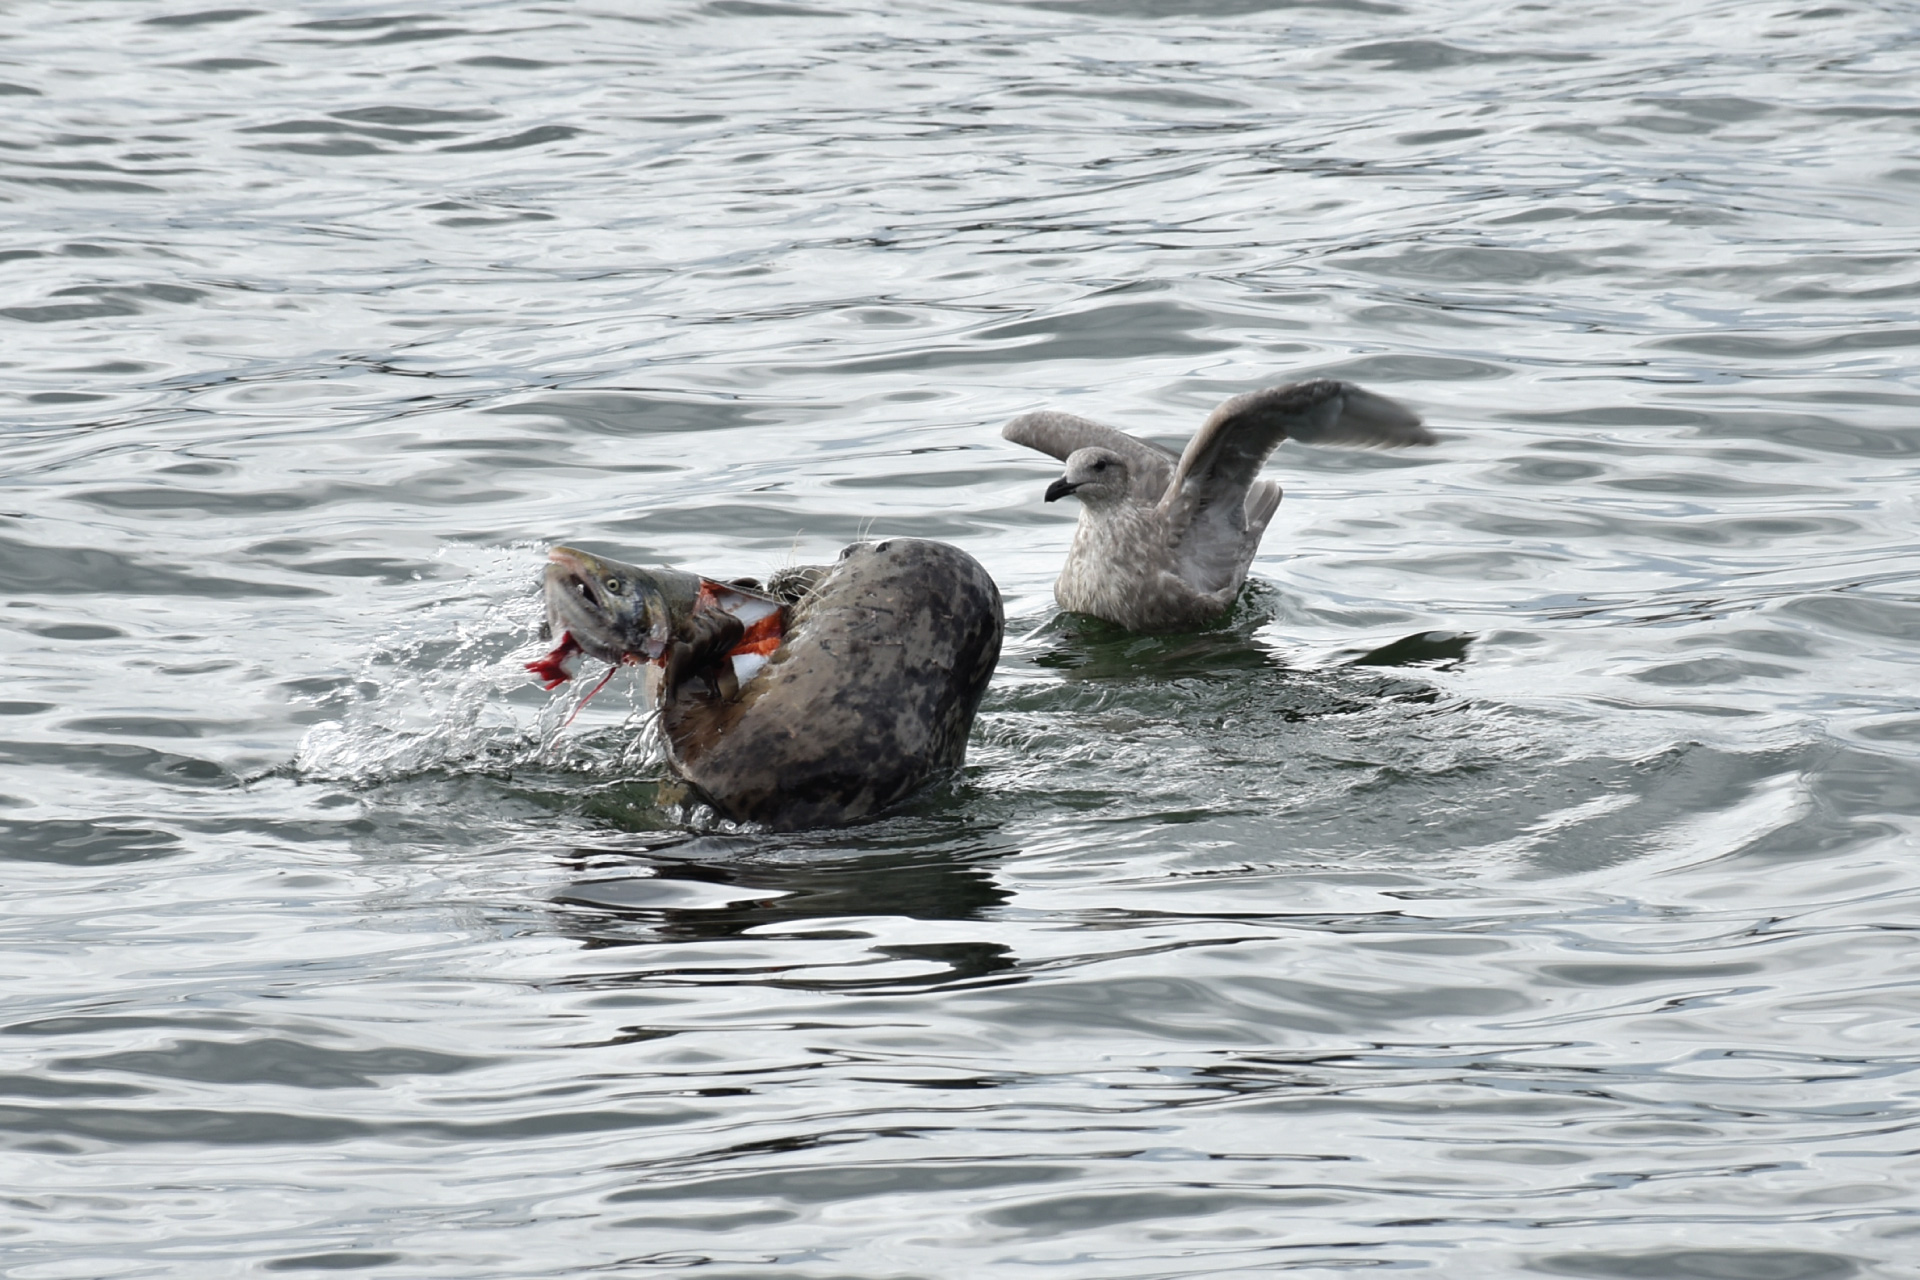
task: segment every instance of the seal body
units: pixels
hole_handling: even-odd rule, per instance
[[[672,768],[722,816],[782,830],[840,825],[875,815],[962,765],[970,729],[1000,652],[1004,623],[999,591],[980,563],[953,546],[933,541],[900,538],[849,546],[826,571],[792,575],[798,597],[776,620],[758,624],[763,635],[779,630],[779,642],[752,676],[734,683],[713,676],[731,674],[753,628],[711,618],[717,606],[685,606],[667,622],[641,608],[623,632],[617,624],[590,629],[602,642],[586,651],[611,661],[661,661],[660,720]],[[588,594],[554,582],[591,557],[557,548],[548,578],[549,614],[557,635]],[[613,565],[624,586],[652,571]],[[639,643],[628,650],[603,638],[622,634]],[[563,616],[554,606],[556,591],[573,613]],[[746,584],[730,584],[742,596],[756,595]],[[668,632],[688,639],[663,644]],[[668,654],[682,654],[677,671]]]

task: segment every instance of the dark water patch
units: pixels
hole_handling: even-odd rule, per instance
[[[1780,481],[1755,481],[1695,473],[1672,472],[1659,475],[1626,477],[1600,480],[1602,486],[1633,492],[1720,497],[1748,497],[1779,496],[1838,491],[1830,486],[1816,486]]]
[[[312,20],[290,24],[295,29],[322,33],[319,37],[279,37],[284,43],[325,45],[367,49],[468,36],[472,34],[467,28],[416,25],[437,20],[430,15],[411,14],[388,17],[365,17]],[[360,39],[351,38],[362,33],[375,33]]]
[[[1920,761],[1851,750],[1835,750],[1808,779],[1808,790],[1817,803],[1829,812],[1849,817],[1906,816],[1920,810]]]
[[[1431,248],[1408,248],[1389,255],[1353,255],[1342,258],[1342,264],[1370,274],[1395,278],[1453,282],[1474,285],[1513,284],[1603,273],[1611,269],[1595,260],[1595,253],[1580,255],[1559,251],[1467,246]]]
[[[160,195],[167,194],[163,188],[151,184],[116,178],[86,178],[46,175],[15,174],[0,174],[0,180],[26,186],[39,186],[77,194]],[[103,315],[134,314],[138,312],[87,310],[80,304],[67,308],[52,306],[37,308],[17,307],[0,309],[0,315],[30,322],[42,322],[61,319],[85,319]],[[71,169],[88,169],[120,172],[111,166],[100,164],[60,166]],[[99,307],[115,304],[94,304]]]
[[[564,64],[504,55],[484,55],[460,60],[460,64],[485,69],[516,70],[537,70],[564,65]]]
[[[607,1195],[607,1203],[625,1204],[667,1201],[758,1199],[800,1204],[833,1203],[883,1195],[959,1191],[979,1191],[1014,1186],[1040,1185],[1076,1179],[1081,1173],[1069,1165],[1019,1162],[987,1162],[963,1160],[936,1160],[896,1165],[850,1164],[834,1169],[791,1169],[680,1181],[665,1185],[639,1187]]]
[[[123,299],[109,299],[99,296],[105,291],[89,289],[59,290],[60,294],[78,293],[96,300],[84,302],[46,304],[35,306],[15,306],[0,308],[0,316],[28,323],[57,323],[141,314],[143,308]]]
[[[44,1074],[28,1075],[0,1075],[0,1097],[34,1097],[72,1099],[83,1098],[124,1098],[150,1095],[154,1090],[145,1087],[107,1082],[81,1082],[54,1078]]]
[[[485,122],[500,118],[500,112],[488,109],[451,109],[396,105],[377,105],[342,110],[329,113],[332,118],[346,121],[403,127],[450,123]]]
[[[754,856],[696,860],[686,855],[653,861],[649,875],[579,879],[554,899],[565,911],[555,922],[559,931],[594,946],[618,946],[658,940],[687,941],[781,936],[797,923],[847,917],[894,916],[927,921],[981,920],[1009,897],[992,876],[991,855],[934,846],[933,850],[827,856],[825,851],[803,862],[785,863]],[[903,953],[930,961],[937,969],[904,984],[916,987],[973,980],[1009,969],[1011,962],[1003,945],[938,943],[938,950]],[[893,819],[891,825],[898,842],[926,829],[910,819]],[[870,979],[842,976],[833,983],[885,987],[901,985],[899,978]],[[780,973],[749,975],[748,981],[788,983]],[[868,830],[866,840],[883,838]]]
[[[1747,97],[1698,95],[1681,97],[1651,97],[1640,100],[1645,104],[1662,110],[1716,123],[1741,123],[1775,113],[1779,108],[1774,104]]]
[[[145,780],[169,785],[217,787],[234,786],[240,780],[217,763],[123,743],[67,744],[63,743],[0,741],[0,764],[59,768],[84,773]]]
[[[186,572],[146,559],[104,549],[43,546],[0,536],[0,590],[20,594],[94,594],[128,596],[179,596],[234,599],[257,598],[309,598],[325,594],[318,589],[280,583],[247,581]]]
[[[364,1121],[345,1117],[282,1111],[215,1110],[183,1108],[36,1107],[0,1104],[0,1131],[26,1139],[59,1136],[134,1146],[179,1143],[224,1147],[279,1146],[299,1147],[356,1140],[452,1143],[507,1139],[524,1141],[630,1132],[698,1122],[712,1113],[682,1107],[653,1110],[619,1110],[534,1112],[506,1121]]]
[[[69,1038],[80,1035],[116,1033],[126,1031],[197,1029],[216,1031],[244,1031],[248,1029],[243,1020],[223,1015],[169,1012],[164,1014],[116,1015],[85,1014],[33,1019],[0,1027],[0,1034]]]
[[[1542,484],[1555,486],[1593,478],[1605,473],[1605,468],[1596,463],[1564,458],[1536,458],[1530,457],[1513,461],[1493,471],[1490,477],[1501,482],[1528,485]]]
[[[1378,63],[1384,71],[1439,71],[1458,67],[1528,61],[1555,63],[1581,63],[1596,60],[1593,54],[1565,51],[1506,51],[1469,48],[1449,42],[1429,39],[1414,39],[1371,43],[1346,49],[1338,55],[1342,60]]]
[[[0,820],[0,860],[53,863],[71,866],[101,866],[152,860],[171,856],[181,851],[179,837],[165,831],[107,821],[61,820]]]
[[[145,25],[176,28],[185,28],[228,23],[255,16],[261,16],[265,11],[243,8],[228,8],[191,11],[183,13],[158,15],[140,20]]]
[[[988,325],[970,334],[964,344],[945,346],[924,345],[904,353],[881,356],[861,356],[808,365],[784,364],[768,370],[775,377],[824,373],[866,375],[893,372],[918,372],[986,364],[1138,358],[1223,351],[1231,344],[1205,334],[1214,327],[1214,317],[1185,303],[1169,300],[1109,302],[1077,312]]]
[[[23,629],[30,633],[54,640],[90,641],[125,638],[127,633],[116,627],[100,624],[58,623],[33,624],[29,623]]]
[[[1712,415],[1704,411],[1681,410],[1665,406],[1633,405],[1607,405],[1565,410],[1506,412],[1500,416],[1516,422],[1611,427],[1653,426],[1658,427],[1699,425],[1712,421]],[[1606,446],[1583,444],[1579,447],[1601,448]]]
[[[892,471],[879,474],[836,477],[828,482],[830,487],[854,489],[931,490],[967,488],[997,481],[1004,476],[1004,468],[996,466],[975,469],[949,468],[933,471]]]
[[[1475,637],[1452,632],[1430,631],[1406,637],[1375,648],[1347,661],[1350,666],[1450,668],[1465,660]]]
[[[277,67],[283,64],[262,59],[242,57],[213,57],[172,64],[182,69],[211,72],[238,71]]]
[[[1740,213],[1699,205],[1654,203],[1650,202],[1599,209],[1584,210],[1572,215],[1582,222],[1650,222],[1672,227],[1716,227],[1736,225],[1744,221]]]
[[[291,1256],[266,1260],[260,1264],[263,1270],[273,1272],[340,1271],[368,1270],[390,1266],[404,1262],[408,1255],[396,1252],[355,1250]]]
[[[608,1223],[610,1227],[633,1230],[673,1229],[715,1233],[727,1233],[742,1229],[796,1221],[800,1215],[790,1210],[765,1209],[733,1213],[701,1214],[677,1210],[670,1216],[640,1216],[617,1219]],[[695,1260],[679,1254],[678,1261],[666,1259],[659,1260],[659,1265],[693,1265]]]
[[[373,152],[381,149],[361,140],[370,138],[399,143],[437,141],[462,135],[457,130],[404,128],[394,126],[370,125],[334,119],[298,119],[268,124],[247,126],[239,132],[254,134],[332,135],[339,140],[323,144],[329,147]],[[329,153],[350,153],[344,149]]]
[[[519,496],[517,491],[483,487],[470,478],[452,472],[418,477],[390,486],[346,482],[320,483],[298,489],[231,491],[163,486],[83,491],[74,497],[102,509],[129,512],[201,512],[213,516],[263,516],[355,502],[390,503],[403,494],[407,502],[428,505],[470,505]]]
[[[813,19],[844,16],[840,11],[776,3],[771,0],[710,0],[701,7],[705,13],[728,17],[761,18],[802,18]]]
[[[1323,10],[1378,15],[1400,15],[1407,12],[1404,6],[1381,0],[1012,0],[1021,7],[1075,14],[1088,13],[1146,19],[1186,18],[1219,19],[1302,10]]]
[[[1267,1212],[1317,1208],[1346,1202],[1344,1196],[1275,1192],[1262,1195],[1214,1190],[1193,1189],[1180,1193],[1142,1190],[1033,1197],[1017,1205],[987,1211],[981,1215],[983,1222],[1033,1235],[1051,1237],[1065,1232],[1106,1230],[1118,1225],[1230,1213],[1242,1210]]]
[[[1878,597],[1856,592],[1835,592],[1790,600],[1779,606],[1780,613],[1844,632],[1906,642],[1920,641],[1920,603]]]
[[[489,1064],[493,1060],[406,1048],[351,1050],[331,1049],[302,1040],[260,1038],[242,1041],[182,1040],[162,1049],[59,1058],[48,1062],[49,1069],[68,1072],[115,1071],[134,1075],[220,1084],[277,1084],[306,1089],[380,1088],[392,1077],[455,1074]]]
[[[1486,135],[1486,130],[1477,128],[1450,128],[1452,129],[1429,130],[1400,135],[1393,140],[1402,145],[1418,147],[1426,147],[1461,141]]]
[[[438,579],[450,576],[444,566],[429,561],[405,560],[381,556],[357,556],[284,564],[290,571],[320,576],[364,578],[374,579],[389,585],[400,585],[416,581]]]
[[[1248,104],[1241,100],[1166,88],[1141,88],[1124,90],[1038,86],[1021,92],[1019,96],[1036,96],[1070,98],[1138,104],[1143,106],[1212,112],[1245,110]]]
[[[663,398],[638,392],[570,392],[533,398],[483,409],[484,414],[553,419],[567,431],[583,431],[598,435],[621,436],[723,431],[777,425],[785,421],[808,421],[815,415],[799,406],[772,402],[756,404],[738,401]]]
[[[1789,356],[1799,359],[1857,352],[1904,348],[1920,345],[1920,328],[1875,328],[1812,336],[1779,336],[1763,333],[1726,332],[1661,339],[1647,344],[1655,348],[1777,362]]]
[[[1650,984],[1669,985],[1680,979],[1691,981],[1723,979],[1763,973],[1766,966],[1756,963],[1698,964],[1677,962],[1660,964],[1624,963],[1552,965],[1539,970],[1543,977],[1577,986],[1614,987]]]
[[[1464,515],[1457,521],[1461,527],[1505,539],[1562,544],[1604,541],[1615,549],[1643,542],[1756,549],[1780,540],[1793,541],[1825,535],[1845,537],[1861,527],[1857,521],[1835,517],[1799,517],[1712,518],[1684,510],[1664,519],[1630,516],[1584,505],[1576,508],[1564,505],[1557,515],[1486,511]],[[1449,566],[1472,571],[1459,556],[1444,555],[1435,557],[1403,557],[1390,562],[1409,572],[1417,572],[1424,561],[1431,561],[1446,577]],[[1540,553],[1479,552],[1467,556],[1487,556],[1490,565],[1522,563]]]
[[[1339,378],[1365,385],[1382,382],[1477,381],[1501,379],[1512,376],[1512,370],[1486,361],[1396,353],[1367,356],[1317,367],[1311,371],[1311,376]]]
[[[116,715],[108,716],[83,717],[63,722],[59,727],[66,732],[112,735],[118,737],[200,738],[218,735],[234,726],[224,722],[148,716]]]
[[[849,543],[871,537],[912,537],[951,541],[965,540],[976,528],[970,520],[941,513],[936,509],[909,515],[897,510],[881,518],[864,511],[802,515],[795,507],[756,502],[708,501],[686,506],[663,506],[624,518],[596,520],[596,527],[611,534],[638,534],[654,536],[683,532],[689,528],[704,530],[724,529],[744,548],[754,549],[761,562],[741,568],[707,563],[678,566],[727,577],[770,569],[764,557],[769,550],[777,556],[786,554],[803,530],[811,537],[827,542]]]
[[[316,19],[291,24],[296,28],[330,32],[337,31],[347,32],[376,31],[431,20],[427,15],[407,14],[386,16],[365,16],[346,18]]]
[[[1577,1254],[1555,1254],[1533,1259],[1528,1269],[1559,1276],[1590,1277],[1596,1280],[1840,1280],[1860,1274],[1859,1261],[1845,1255],[1806,1250],[1730,1246],[1722,1247],[1661,1249],[1620,1252],[1589,1251]]]
[[[1853,730],[1857,736],[1873,741],[1902,742],[1920,742],[1920,717],[1878,722]]]
[[[260,146],[256,149],[264,151],[277,151],[298,155],[359,157],[363,156],[391,154],[388,150],[361,137],[339,137],[320,142],[293,142]]]
[[[509,135],[473,142],[442,147],[438,150],[449,153],[511,151],[566,140],[582,134],[582,130],[572,126],[548,125],[535,127]]]
[[[1694,687],[1743,683],[1752,679],[1775,679],[1792,678],[1800,674],[1800,669],[1772,664],[1718,657],[1701,657],[1678,662],[1663,663],[1636,671],[1626,672],[1628,678],[1651,684],[1672,687]]]

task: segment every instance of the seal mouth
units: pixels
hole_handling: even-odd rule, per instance
[[[1054,481],[1046,490],[1044,496],[1044,501],[1050,503],[1067,496],[1074,494],[1079,487],[1078,483],[1071,482],[1064,477]]]

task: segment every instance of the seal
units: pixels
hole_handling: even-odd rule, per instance
[[[1004,625],[1000,591],[976,559],[943,542],[898,538],[848,546],[833,566],[789,570],[765,585],[642,568],[563,546],[550,550],[544,590],[555,650],[527,666],[551,688],[572,676],[571,659],[581,654],[617,664],[650,664],[669,765],[699,796],[725,818],[781,830],[843,825],[877,815],[963,764],[968,735],[1001,649]]]

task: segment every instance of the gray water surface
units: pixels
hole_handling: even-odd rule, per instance
[[[18,1280],[358,1271],[397,1277],[1329,1277],[1377,1269],[1444,1276],[1819,1280],[1920,1275],[1919,878],[1920,12],[1910,4],[1445,4],[1432,0],[822,3],[193,7],[107,1],[10,5],[0,46],[4,427],[0,427],[0,856],[6,871],[0,1050],[0,1276]],[[962,776],[880,823],[774,838],[665,806],[638,691],[620,679],[583,711],[527,679],[546,543],[733,576],[819,560],[865,534],[941,537],[979,557],[1007,593],[1009,641]],[[1213,632],[1140,640],[1053,615],[1050,592],[1075,512],[1039,501],[1055,465],[998,439],[1009,416],[1055,406],[1177,444],[1227,394],[1309,376],[1349,377],[1418,407],[1447,438],[1439,448],[1379,455],[1283,445],[1268,471],[1289,488],[1241,607]]]

